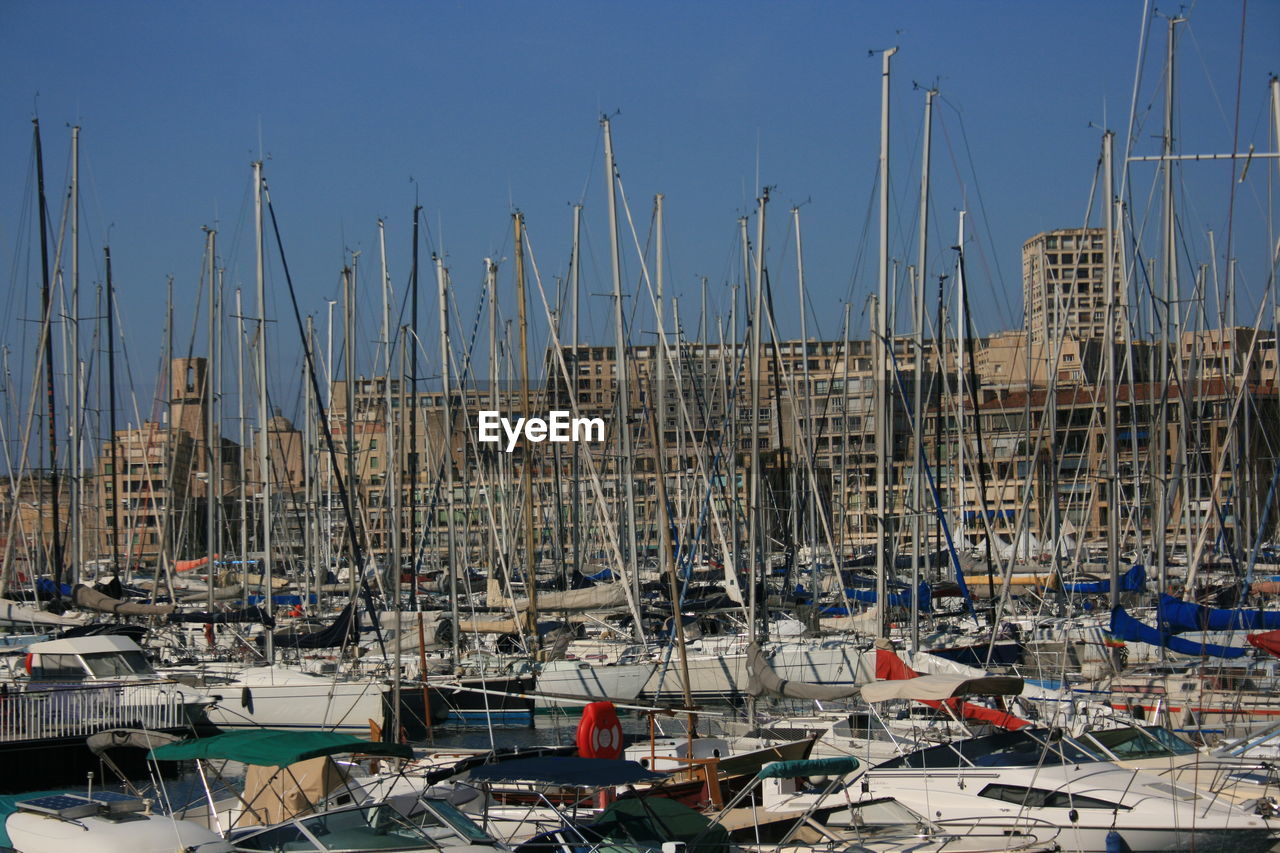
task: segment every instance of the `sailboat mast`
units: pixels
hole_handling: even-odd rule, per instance
[[[1169,449],[1169,412],[1168,399],[1171,384],[1172,330],[1175,303],[1178,292],[1176,249],[1176,222],[1173,191],[1173,123],[1175,67],[1176,25],[1185,19],[1175,17],[1169,19],[1167,29],[1162,167],[1163,198],[1162,251],[1164,270],[1164,318],[1161,342],[1161,365],[1160,416],[1156,452],[1156,517],[1153,531],[1158,577],[1158,588],[1163,592],[1168,589],[1167,567],[1168,563],[1169,483],[1170,472]]]
[[[63,557],[59,499],[58,495],[56,405],[54,367],[54,350],[52,340],[52,288],[48,264],[47,203],[45,192],[41,138],[38,119],[33,119],[36,161],[42,285],[41,293],[44,331],[44,354],[48,423],[48,446],[50,505],[52,529],[51,558],[55,600],[60,600],[63,577]]]
[[[626,341],[622,292],[616,194],[616,170],[609,118],[602,116],[601,123],[603,128],[612,275],[615,348],[616,399],[617,403],[616,420],[620,442],[618,465],[619,485],[624,495],[626,511],[625,525],[620,532],[626,546],[627,570],[636,601],[640,601],[635,498],[632,471],[632,441],[630,419],[629,362],[626,356]],[[642,628],[638,623],[633,627],[637,641],[643,641]]]
[[[265,262],[262,197],[262,161],[254,161],[253,168],[255,225],[255,271],[258,307],[258,331],[256,353],[258,392],[258,418],[259,438],[258,459],[261,481],[262,542],[264,606],[268,613],[272,612],[273,577],[271,504],[272,500],[269,441],[269,417],[267,387],[267,376],[265,278]],[[266,631],[264,655],[269,664],[274,661],[273,631]]]
[[[456,548],[453,464],[453,421],[451,401],[450,354],[447,290],[447,274],[439,255],[434,258],[439,303],[440,355],[441,362],[443,435],[442,452],[442,462],[444,470],[447,520],[447,549],[450,602],[450,615],[454,629],[451,634],[451,653],[455,667],[460,659],[460,624],[458,578],[459,564]]]
[[[214,606],[214,576],[218,502],[215,496],[216,476],[214,461],[215,432],[216,428],[213,387],[215,344],[217,337],[216,270],[216,230],[206,228],[207,283],[208,289],[208,338],[209,360],[204,376],[202,395],[205,401],[206,412],[204,451],[206,466],[206,553],[208,561],[206,571],[208,577],[206,605],[212,613]]]
[[[120,536],[119,513],[119,497],[121,493],[120,464],[116,416],[115,361],[114,313],[115,309],[111,258],[109,246],[104,248],[104,260],[106,287],[106,315],[108,347],[107,351],[108,365],[108,412],[111,467],[110,472],[113,498],[110,502],[111,506],[111,530],[112,572],[114,576],[119,576],[119,542]]]
[[[966,302],[964,269],[959,257],[963,250],[965,236],[964,221],[966,212],[962,210],[958,212],[957,241],[958,250],[956,273],[957,284],[956,331],[957,392],[956,396],[957,422],[956,442],[957,526],[959,533],[957,541],[962,550],[967,544],[966,531],[967,525],[965,505],[966,501],[966,476],[964,468],[965,445],[965,380],[966,372],[965,355],[966,351],[965,308]]]
[[[573,317],[571,332],[570,350],[574,356],[574,378],[568,382],[568,393],[572,396],[576,412],[578,400],[578,369],[577,365],[580,321],[581,268],[580,239],[582,204],[574,204],[573,209],[573,231],[570,280]],[[582,573],[581,500],[580,478],[581,448],[574,442],[571,466],[572,499],[570,505],[572,517],[572,539],[574,579]]]
[[[1119,514],[1120,505],[1118,469],[1116,386],[1117,375],[1116,352],[1119,342],[1117,331],[1117,290],[1115,276],[1116,234],[1116,204],[1113,161],[1114,133],[1109,130],[1103,134],[1103,173],[1106,190],[1104,257],[1104,270],[1106,295],[1105,368],[1106,405],[1107,483],[1107,558],[1110,581],[1109,607],[1113,610],[1119,605]]]
[[[410,333],[406,341],[410,359],[409,370],[409,405],[407,461],[409,484],[407,517],[415,520],[417,516],[419,441],[417,423],[418,407],[418,319],[419,247],[419,214],[422,206],[415,204],[413,211],[410,293],[411,304]],[[414,546],[411,561],[410,606],[414,610],[418,610],[417,589],[418,570],[417,557],[418,550]]]
[[[925,283],[927,279],[928,211],[930,184],[932,118],[933,101],[938,90],[930,89],[925,91],[925,103],[918,231],[919,231],[914,300],[915,345],[914,350],[914,377],[912,421],[914,454],[912,485],[912,544],[911,637],[913,650],[919,647],[919,589],[921,569],[920,554],[923,538],[924,476],[923,429],[923,394],[925,299]]]
[[[526,441],[523,450],[523,476],[525,532],[525,576],[528,605],[527,617],[531,646],[536,649],[540,644],[537,628],[537,597],[536,578],[537,560],[536,556],[533,481],[533,447],[531,442]],[[514,236],[520,354],[522,415],[526,420],[531,417],[530,382],[528,361],[526,291],[524,260],[524,221],[522,213],[518,212],[513,215],[515,232]]]
[[[80,343],[79,244],[79,126],[73,126],[71,138],[71,181],[70,200],[71,264],[70,369],[72,394],[69,435],[71,443],[72,486],[70,497],[69,535],[73,551],[71,583],[78,582],[84,561],[82,522],[84,461],[81,429],[83,388],[79,348]]]
[[[896,47],[884,51],[882,57],[882,99],[879,168],[880,183],[879,216],[879,264],[878,287],[879,299],[876,309],[876,335],[873,340],[875,367],[876,516],[877,522],[875,558],[876,598],[880,625],[877,634],[886,637],[889,614],[887,603],[887,575],[892,566],[888,552],[892,544],[892,533],[890,527],[888,480],[893,457],[893,399],[888,390],[890,379],[889,369],[893,332],[889,325],[890,292],[889,269],[889,205],[890,79],[891,57],[898,51]]]

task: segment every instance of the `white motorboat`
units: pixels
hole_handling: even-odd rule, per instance
[[[1062,848],[1083,853],[1106,853],[1109,833],[1117,832],[1132,851],[1220,851],[1234,853],[1263,853],[1276,843],[1272,829],[1261,815],[1214,796],[1137,770],[1129,770],[1104,762],[1053,731],[1021,729],[922,749],[887,761],[867,771],[861,781],[864,797],[891,796],[914,806],[943,826],[1001,827],[1010,832],[1034,832],[1036,827],[1053,826],[1063,830],[1057,839]]]

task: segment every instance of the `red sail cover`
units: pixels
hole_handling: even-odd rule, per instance
[[[1276,630],[1262,633],[1247,635],[1246,639],[1248,643],[1275,656],[1280,656],[1280,630]]]
[[[957,699],[946,700],[946,705],[959,716],[965,719],[981,721],[1006,730],[1014,730],[1030,725],[1029,721],[1017,717],[1006,711],[984,707]],[[905,664],[895,653],[887,649],[876,649],[876,677],[880,680],[900,680],[918,677],[918,673]],[[930,700],[920,700],[928,706],[937,709],[942,708],[943,702]]]
[[[580,756],[586,758],[619,759],[623,753],[623,735],[621,725],[612,702],[602,701],[586,705],[576,733],[576,742]]]

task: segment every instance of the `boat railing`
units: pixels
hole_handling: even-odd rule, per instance
[[[65,687],[20,691],[0,691],[0,742],[7,743],[55,738],[84,737],[109,728],[171,729],[188,726],[187,706],[191,700],[176,682],[148,682],[144,683]]]

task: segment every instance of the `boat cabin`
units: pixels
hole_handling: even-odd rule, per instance
[[[106,635],[53,640],[33,644],[27,647],[26,670],[32,682],[71,683],[82,683],[155,680],[158,676],[135,641],[125,636]]]

